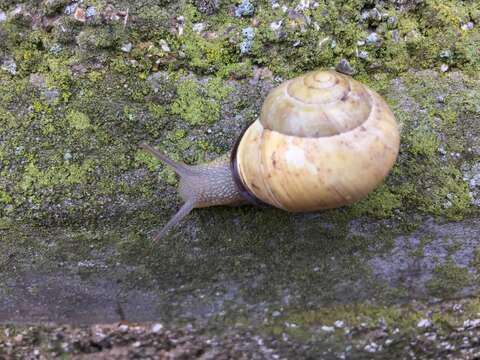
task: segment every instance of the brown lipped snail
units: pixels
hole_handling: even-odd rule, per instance
[[[284,82],[269,93],[262,107],[259,119],[249,126],[238,140],[230,155],[221,157],[209,163],[193,166],[173,161],[156,149],[144,143],[139,145],[173,168],[180,177],[179,193],[185,203],[168,223],[155,236],[156,241],[195,208],[249,203],[266,204],[291,212],[306,212],[339,207],[353,203],[363,198],[383,181],[393,166],[398,155],[400,138],[398,126],[393,114],[384,100],[374,91],[350,77],[331,70],[316,70]]]

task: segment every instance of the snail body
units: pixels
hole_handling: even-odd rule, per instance
[[[186,203],[157,235],[157,239],[196,207],[246,203],[264,203],[292,212],[305,212],[338,207],[350,204],[363,198],[381,183],[395,163],[399,149],[399,130],[393,114],[384,100],[373,90],[345,75],[332,71],[312,71],[283,83],[271,91],[264,102],[259,119],[247,128],[232,151],[230,158],[219,159],[211,163],[195,166],[174,162],[155,149],[145,144],[140,145],[171,166],[180,176],[180,194]]]

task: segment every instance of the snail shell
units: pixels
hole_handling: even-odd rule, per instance
[[[338,207],[352,203],[364,197],[383,181],[395,162],[399,149],[399,131],[395,118],[385,101],[374,91],[349,77],[333,71],[313,71],[285,82],[271,91],[267,97],[262,108],[260,118],[249,127],[239,142],[235,157],[238,174],[248,192],[262,201],[276,207],[293,212],[311,211]]]

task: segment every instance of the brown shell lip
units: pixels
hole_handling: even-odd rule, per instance
[[[244,128],[239,136],[236,141],[232,149],[230,156],[230,167],[233,179],[237,187],[240,194],[245,201],[250,204],[261,207],[270,207],[270,205],[264,202],[257,197],[246,187],[241,178],[238,170],[237,157],[238,148],[241,141],[246,131],[247,131],[251,124],[250,124]]]

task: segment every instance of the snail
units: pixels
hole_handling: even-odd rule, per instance
[[[173,161],[156,149],[144,142],[140,146],[174,169],[180,177],[179,192],[184,202],[182,207],[155,237],[156,241],[166,234],[168,230],[186,216],[192,209],[217,205],[235,205],[244,203],[265,204],[292,212],[307,212],[339,207],[351,204],[363,198],[383,181],[396,161],[399,149],[399,130],[394,115],[379,94],[349,76],[330,70],[316,70],[287,81],[270,91],[262,107],[260,117],[246,129],[237,141],[229,156],[223,156],[209,163],[193,166]]]

